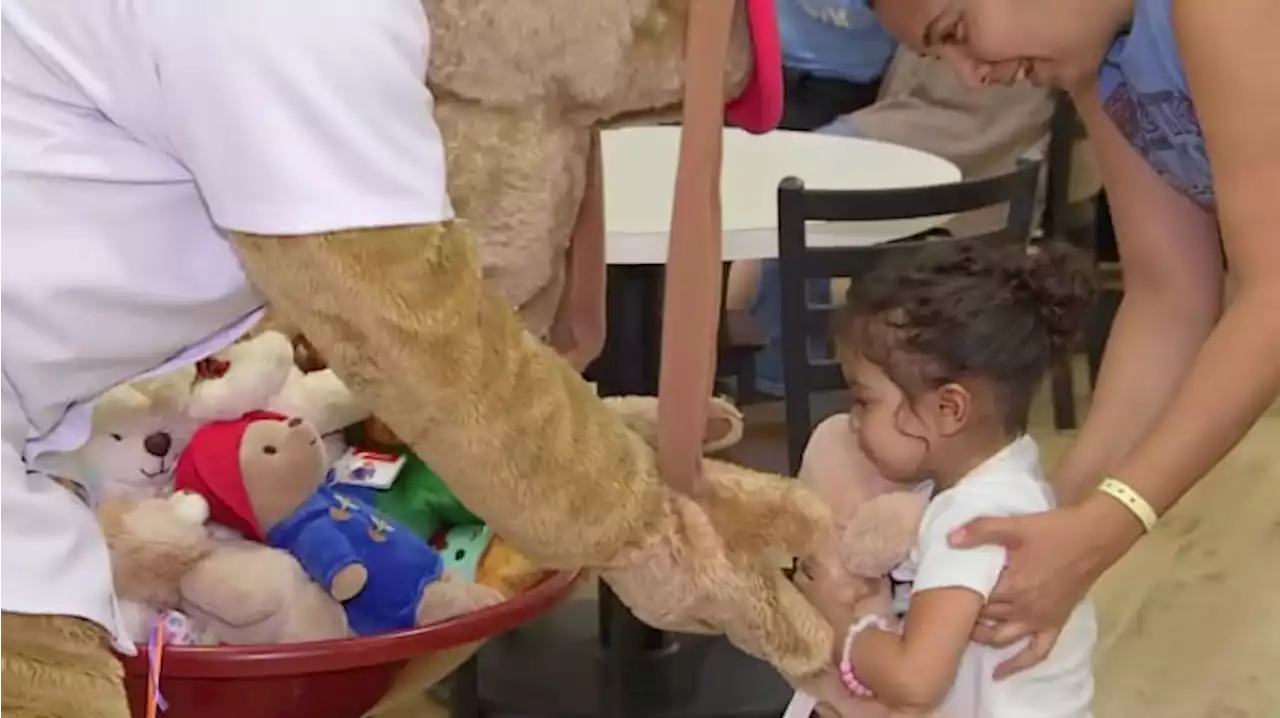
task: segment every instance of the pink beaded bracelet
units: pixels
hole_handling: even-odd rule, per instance
[[[842,682],[850,692],[859,697],[866,698],[874,697],[872,691],[863,684],[856,676],[853,670],[850,654],[855,637],[869,627],[874,627],[880,630],[889,630],[889,624],[882,616],[872,614],[863,617],[849,627],[844,639],[839,667]]]

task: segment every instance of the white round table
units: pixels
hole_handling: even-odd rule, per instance
[[[961,171],[951,162],[925,152],[885,142],[783,130],[757,136],[736,129],[725,129],[722,180],[722,213],[725,261],[777,257],[777,189],[780,181],[787,176],[799,177],[810,189],[886,189],[946,184],[961,180]],[[624,128],[606,131],[602,137],[608,263],[615,265],[663,265],[666,261],[680,134],[678,126]],[[950,216],[853,223],[815,223],[807,233],[809,246],[866,246],[916,235],[947,222]]]

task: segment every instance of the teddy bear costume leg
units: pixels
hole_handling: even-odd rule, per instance
[[[63,616],[28,615],[4,612],[0,632],[3,637],[3,666],[0,686],[3,718],[129,718],[130,714],[122,681],[123,669],[109,647],[109,635],[98,626],[78,618]]]

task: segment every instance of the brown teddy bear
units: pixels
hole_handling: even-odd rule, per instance
[[[209,501],[211,519],[241,532],[245,537],[290,551],[310,577],[344,605],[352,630],[359,635],[377,634],[450,618],[502,600],[493,589],[454,579],[443,572],[442,558],[416,535],[358,499],[348,496],[326,481],[328,462],[318,433],[303,419],[266,412],[252,412],[241,419],[209,423],[197,431],[175,470],[176,488],[197,493]]]
[[[181,491],[170,496],[135,499],[119,497],[105,501],[96,511],[112,557],[113,579],[130,638],[137,643],[146,643],[161,612],[177,610],[190,619],[191,640],[203,643],[263,644],[335,639],[350,635],[342,606],[319,589],[290,554],[245,540],[217,540],[207,527],[208,505],[202,497]]]
[[[271,644],[331,640],[350,636],[350,629],[342,605],[326,593],[306,574],[297,560],[286,552],[244,539],[219,540],[217,550],[191,568],[179,582],[179,610],[205,629],[220,642],[231,644]]]

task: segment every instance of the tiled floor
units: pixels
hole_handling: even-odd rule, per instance
[[[1280,405],[1262,421],[1240,445],[1146,540],[1100,581],[1093,595],[1100,612],[1101,630],[1096,668],[1098,684],[1095,712],[1098,718],[1268,718],[1280,715],[1280,682],[1273,679],[1280,666]],[[785,469],[785,451],[776,411],[765,410],[752,425],[738,459],[761,468]],[[1053,431],[1047,401],[1038,403],[1033,430],[1051,463],[1070,442],[1070,435]],[[445,718],[445,711],[433,707],[402,718]]]

